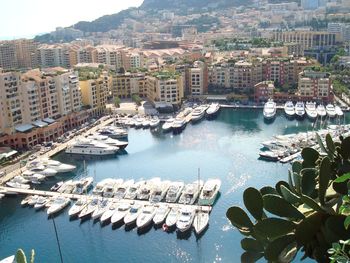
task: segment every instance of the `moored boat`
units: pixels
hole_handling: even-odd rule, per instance
[[[276,103],[271,99],[269,99],[264,105],[263,114],[265,119],[270,120],[274,118],[275,118],[276,112]]]
[[[344,114],[342,110],[339,106],[335,106],[335,110],[336,114],[340,117],[342,117]]]
[[[320,116],[322,118],[326,116],[327,114],[326,110],[323,104],[319,104],[316,109],[317,111],[318,116]]]
[[[335,108],[333,104],[327,104],[326,107],[326,111],[329,118],[333,118],[337,115],[336,114]]]
[[[61,211],[67,206],[70,204],[70,199],[68,198],[63,197],[59,196],[60,197],[55,198],[50,205],[50,206],[47,211],[48,216],[49,215],[52,215],[57,213]]]
[[[287,101],[284,106],[284,110],[285,114],[288,118],[293,118],[295,114],[295,110],[294,105],[292,101]]]
[[[305,106],[303,102],[300,101],[296,103],[295,108],[295,113],[297,118],[302,119],[304,117],[305,113]]]
[[[124,221],[125,225],[130,225],[136,222],[137,219],[141,212],[142,208],[142,206],[138,205],[133,205],[126,214],[124,218]]]
[[[149,225],[152,221],[155,214],[155,208],[152,206],[148,205],[143,207],[140,214],[137,218],[136,223],[137,228],[140,229],[145,227]]]
[[[218,179],[209,179],[204,185],[200,195],[199,198],[198,204],[201,205],[213,205],[219,192],[219,190],[221,186],[221,181]]]
[[[121,203],[118,207],[114,213],[111,217],[111,222],[112,224],[116,224],[123,220],[125,216],[128,212],[130,209],[130,205],[127,203]]]
[[[216,116],[220,109],[220,107],[219,103],[211,103],[207,110],[206,109],[206,114],[208,118],[212,118]]]
[[[155,225],[158,225],[164,222],[167,216],[170,211],[170,209],[168,205],[160,205],[157,209],[156,207],[155,217],[154,215],[153,221]]]
[[[195,212],[193,208],[185,207],[183,207],[180,212],[180,214],[176,224],[177,229],[181,232],[185,232],[189,230],[191,227],[195,216]]]
[[[314,102],[307,102],[306,105],[305,110],[308,118],[313,119],[317,118],[318,114],[317,113],[316,103]]]
[[[187,185],[186,185],[180,197],[179,202],[181,204],[188,204],[192,205],[197,199],[204,184],[202,180],[197,180],[192,183]]]
[[[167,132],[171,130],[174,122],[176,120],[173,118],[169,118],[169,120],[168,118],[162,126],[162,130],[165,132]]]
[[[193,226],[195,231],[197,235],[199,235],[205,230],[209,223],[209,210],[198,210],[196,214],[193,221]]]

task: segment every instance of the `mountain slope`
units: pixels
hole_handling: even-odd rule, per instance
[[[144,1],[140,8],[143,9],[154,9],[159,10],[164,9],[191,8],[215,7],[224,7],[233,6],[248,5],[252,4],[252,0],[144,0]]]

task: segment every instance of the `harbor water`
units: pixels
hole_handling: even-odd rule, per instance
[[[197,180],[197,172],[200,167],[200,179],[219,178],[222,182],[220,195],[211,213],[208,229],[199,238],[193,231],[185,235],[179,235],[175,232],[167,233],[160,228],[151,227],[140,233],[136,228],[125,230],[124,225],[114,228],[110,225],[101,226],[99,222],[91,220],[70,220],[66,210],[54,218],[63,257],[64,263],[124,262],[240,262],[241,249],[240,242],[242,235],[232,227],[225,215],[227,209],[233,205],[243,206],[242,196],[245,188],[252,186],[258,188],[268,185],[273,185],[280,180],[286,180],[289,164],[283,164],[258,160],[261,141],[270,140],[273,135],[312,130],[313,124],[308,120],[287,120],[281,112],[272,123],[264,123],[262,110],[222,109],[217,119],[211,121],[205,120],[195,125],[189,124],[181,134],[175,136],[171,133],[163,134],[160,129],[154,131],[129,128],[129,144],[125,153],[109,158],[85,158],[86,169],[85,171],[83,158],[74,158],[64,153],[54,156],[57,160],[77,165],[77,170],[72,173],[58,176],[37,187],[39,189],[47,189],[57,181],[73,177],[94,176],[95,183],[107,177],[139,180],[155,177],[188,183]],[[14,254],[17,248],[23,248],[28,254],[33,247],[36,253],[36,263],[52,263],[61,262],[52,219],[48,219],[46,211],[36,211],[32,208],[20,206],[21,196],[0,200],[0,259]],[[342,122],[349,123],[350,117],[348,113]]]

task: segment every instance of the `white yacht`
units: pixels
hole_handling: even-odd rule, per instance
[[[140,215],[137,217],[136,224],[137,228],[140,229],[145,227],[151,223],[153,218],[155,215],[155,208],[152,206],[144,206],[141,211]]]
[[[47,212],[48,215],[52,215],[59,212],[64,209],[64,208],[70,204],[70,199],[68,198],[63,197],[59,196],[60,197],[55,198],[48,209]]]
[[[280,159],[280,157],[278,153],[274,151],[260,151],[259,156],[264,159],[272,161],[279,161]]]
[[[158,127],[160,123],[160,119],[157,117],[153,117],[150,121],[150,128],[152,129]]]
[[[34,206],[40,196],[36,195],[32,195],[34,196],[30,196],[32,197],[28,200],[27,204],[30,206]]]
[[[184,189],[184,185],[185,186],[183,182],[172,182],[168,190],[165,200],[169,203],[175,203],[179,199],[183,189]]]
[[[108,200],[104,199],[100,200],[99,199],[97,207],[94,211],[91,216],[91,218],[95,220],[96,219],[100,218],[103,214],[105,212],[109,209],[110,202]]]
[[[199,205],[213,205],[219,192],[219,190],[221,186],[221,181],[218,179],[209,179],[204,185],[200,195],[199,198],[199,202],[198,200]]]
[[[303,102],[300,101],[296,103],[295,108],[295,113],[298,119],[299,118],[303,118],[305,114],[305,106]]]
[[[105,135],[113,139],[127,139],[128,135],[128,133],[125,129],[114,126],[108,126],[103,128],[97,131],[101,135]]]
[[[164,199],[167,192],[169,188],[171,182],[169,181],[161,181],[158,185],[155,185],[155,186],[152,190],[149,201],[153,203],[160,202]]]
[[[22,176],[26,179],[32,182],[41,182],[45,180],[46,176],[41,174],[35,173],[23,173]]]
[[[178,219],[176,223],[176,225],[177,229],[181,232],[185,232],[191,228],[195,215],[195,210],[192,208],[185,207],[181,209],[179,218]]]
[[[145,129],[150,127],[150,120],[147,118],[145,118],[142,123],[142,127],[145,128]]]
[[[344,114],[342,110],[339,106],[335,106],[335,110],[337,115],[340,117],[342,117]]]
[[[124,197],[126,199],[136,199],[137,195],[137,194],[139,190],[139,189],[147,182],[142,180],[137,182],[136,183],[128,188]]]
[[[265,119],[273,119],[275,117],[276,113],[276,103],[271,99],[269,99],[265,104],[264,106],[263,113]]]
[[[104,197],[111,198],[115,195],[116,191],[121,184],[123,184],[123,179],[113,179],[108,183],[106,183],[105,187],[104,187],[102,196]]]
[[[91,216],[92,213],[98,208],[98,204],[99,200],[95,198],[96,199],[91,200],[81,211],[78,216],[80,219],[85,218]]]
[[[46,176],[47,177],[51,177],[56,175],[57,173],[57,171],[51,168],[47,168],[43,165],[39,165],[37,166],[33,166],[28,169],[30,173],[31,172],[34,173],[38,173]]]
[[[122,141],[117,139],[113,139],[107,136],[103,135],[99,135],[95,134],[97,135],[91,135],[86,138],[89,140],[94,140],[98,142],[106,144],[110,146],[117,147],[120,149],[124,149],[128,146],[128,142],[126,141]]]
[[[114,202],[110,204],[108,208],[102,215],[100,218],[101,223],[105,223],[106,222],[110,219],[117,209],[119,205],[117,202]]]
[[[141,118],[137,118],[135,121],[135,128],[141,128],[142,127],[143,119]]]
[[[192,205],[197,199],[204,184],[202,180],[197,180],[192,183],[187,185],[186,185],[180,197],[179,202],[181,204],[188,204]]]
[[[21,206],[25,206],[29,204],[27,203],[31,200],[31,196],[28,196],[21,201]]]
[[[23,177],[18,175],[19,176],[15,176],[11,181],[17,183],[23,184],[27,184],[31,181],[29,180],[28,180]]]
[[[34,207],[36,210],[40,210],[40,209],[44,208],[45,204],[48,202],[48,198],[41,196],[37,199],[37,200],[35,204],[34,203]]]
[[[117,188],[115,192],[114,197],[120,199],[124,198],[125,195],[128,189],[134,185],[134,180],[132,179],[130,180],[128,180],[123,183]]]
[[[13,182],[9,181],[10,182],[6,182],[6,185],[9,187],[23,189],[29,189],[30,187],[30,186],[26,184],[22,184],[17,182]]]
[[[180,215],[180,208],[178,207],[173,207],[168,214],[166,218],[165,225],[170,228],[174,226],[178,220],[178,219]]]
[[[168,205],[160,205],[156,210],[155,215],[153,219],[153,221],[155,225],[159,225],[164,222],[167,216],[170,211],[170,209]]]
[[[186,126],[187,123],[186,122],[185,118],[181,117],[176,117],[172,125],[172,128],[175,133],[177,132],[181,132]]]
[[[192,111],[192,115],[191,120],[193,122],[197,122],[201,120],[205,115],[206,109],[207,111],[208,106],[202,105],[197,107]]]
[[[68,153],[72,154],[89,155],[111,155],[116,153],[119,149],[119,148],[115,146],[111,146],[106,144],[91,140],[90,142],[83,142],[77,141],[72,145],[67,148],[65,152]]]
[[[87,177],[79,180],[75,183],[75,188],[72,193],[73,194],[82,194],[87,193],[89,189],[92,185],[93,181],[93,177]]]
[[[316,108],[318,116],[320,116],[322,118],[326,116],[327,114],[326,110],[324,106],[325,105],[320,104],[317,106],[317,110]]]
[[[220,110],[220,106],[219,103],[211,103],[209,107],[206,111],[207,117],[208,115],[208,118],[216,116],[216,115],[219,111]]]
[[[327,105],[326,106],[326,111],[329,118],[333,118],[337,115],[336,114],[335,108],[333,104],[329,104]]]
[[[123,220],[125,216],[128,212],[130,209],[130,205],[127,203],[121,203],[118,207],[114,213],[111,218],[111,222],[112,224],[116,224]]]
[[[308,117],[308,118],[313,119],[317,118],[318,114],[317,113],[316,103],[314,102],[307,102],[306,105],[305,110]]]
[[[150,196],[152,190],[155,186],[156,185],[160,184],[160,178],[156,177],[156,178],[151,179],[146,182],[145,184],[140,187],[138,192],[137,195],[137,199],[142,200],[149,200]]]
[[[199,235],[205,230],[209,223],[209,210],[198,210],[196,214],[193,221],[193,226],[195,231],[197,235]]]
[[[62,163],[58,161],[50,159],[44,159],[38,161],[47,168],[53,169],[59,173],[63,173],[70,172],[76,169],[76,166],[69,164]]]
[[[63,185],[57,190],[57,192],[62,193],[66,193],[70,194],[71,193],[75,190],[76,186],[76,182],[75,182],[72,180],[69,180],[65,181]]]
[[[124,221],[125,225],[130,225],[136,222],[137,219],[141,212],[142,208],[142,206],[138,205],[133,205],[129,210],[126,215],[125,214]]]
[[[98,183],[97,184],[93,190],[92,192],[94,196],[95,195],[102,196],[104,187],[108,184],[114,180],[115,179],[108,178],[106,179],[104,179]]]
[[[64,185],[64,181],[60,181],[56,183],[55,182],[55,186],[54,184],[50,189],[52,191],[58,191],[59,188],[63,185]]]
[[[162,130],[165,132],[167,132],[171,130],[174,122],[176,120],[173,118],[169,118],[169,120],[168,118],[162,126]]]
[[[88,200],[84,199],[80,199],[69,209],[68,214],[71,217],[77,216],[87,205],[88,203]]]
[[[295,110],[294,105],[292,101],[287,101],[284,106],[284,111],[287,117],[292,118],[293,118],[295,114]]]

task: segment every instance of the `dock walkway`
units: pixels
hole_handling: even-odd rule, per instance
[[[12,193],[14,192],[19,194],[32,195],[36,195],[48,197],[59,197],[59,196],[67,198],[74,200],[90,198],[98,198],[102,199],[101,196],[87,195],[69,194],[50,191],[39,190],[33,189],[23,189],[7,187],[0,187],[0,192],[6,194],[6,192]],[[202,210],[211,211],[211,206],[188,205],[181,204],[175,203],[167,203],[163,202],[153,203],[149,201],[143,200],[124,199],[110,198],[103,198],[105,200],[123,203],[127,203],[130,205],[138,204],[141,205],[154,205],[167,204],[170,208],[182,206],[180,207],[187,207],[196,210]]]

